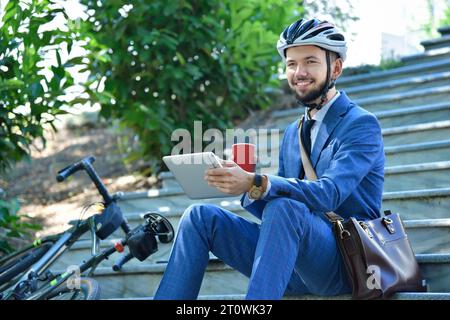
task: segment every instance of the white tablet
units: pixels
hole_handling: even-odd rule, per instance
[[[163,160],[190,199],[195,199],[229,197],[234,196],[222,192],[212,186],[209,186],[207,182],[204,178],[206,169],[222,167],[217,157],[211,152],[206,152],[202,153],[196,153],[168,156],[163,157]]]

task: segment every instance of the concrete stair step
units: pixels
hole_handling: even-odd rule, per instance
[[[79,241],[73,245],[71,249],[66,252],[55,264],[56,268],[64,268],[73,264],[77,264],[91,257],[91,242],[89,234],[86,234],[81,237]],[[167,262],[173,242],[166,244],[160,243],[158,240],[158,251],[147,258],[146,262],[158,263],[161,262]],[[124,238],[123,232],[121,230],[117,230],[107,239],[101,241],[101,250],[108,248],[120,239]],[[172,224],[176,233],[177,233],[180,219],[185,208],[180,208],[180,211],[163,214]],[[126,217],[131,227],[133,228],[139,225],[143,222],[143,213],[135,212],[137,213],[127,213]],[[241,216],[253,221],[257,221],[255,217],[252,216],[246,211],[240,207],[234,206],[231,211]],[[123,253],[115,253],[109,259],[102,262],[100,266],[107,267],[112,267],[113,265]],[[128,261],[127,265],[139,265],[142,263],[136,259]],[[127,247],[125,252],[128,252]]]
[[[153,296],[158,286],[163,273],[165,269],[166,264],[143,264],[139,266],[125,266],[123,273],[116,273],[108,268],[98,268],[94,277],[99,282],[102,289],[102,299],[120,298],[149,297]],[[248,283],[248,278],[219,261],[212,260],[208,266],[200,291],[200,295],[221,294],[245,294]],[[427,281],[430,292],[441,293],[450,291],[450,254],[416,254],[423,276]]]
[[[442,35],[444,36],[438,38],[422,41],[421,44],[425,49],[426,51],[441,48],[450,47],[450,35]]]
[[[450,219],[421,219],[419,220],[404,220],[404,224],[411,244],[415,253],[450,253]],[[53,267],[61,269],[66,268],[71,265],[77,264],[89,258],[91,254],[91,241],[87,239],[78,242],[55,263]],[[156,263],[167,262],[169,258],[171,248],[173,243],[166,244],[158,243],[159,250],[148,258],[144,263]],[[121,254],[117,253],[101,263],[101,267],[111,267],[117,261]],[[259,222],[246,211],[241,208],[234,208],[233,213],[241,216],[253,221]],[[181,212],[178,214],[172,214],[168,217],[176,230],[178,230],[179,221],[181,217]],[[140,224],[141,220],[140,213],[133,215],[128,215],[129,223],[134,226]],[[112,238],[101,242],[101,248],[104,249],[111,246],[117,239]],[[127,266],[140,265],[143,263],[138,260],[134,259],[127,263]]]
[[[450,300],[450,293],[442,292],[439,293],[435,292],[428,292],[424,293],[420,292],[404,292],[400,293],[397,293],[388,299],[386,300]],[[312,295],[294,296],[287,296],[282,299],[285,300],[351,300],[351,296],[349,293],[348,295],[330,296],[316,296]],[[199,296],[199,300],[245,300],[245,294],[236,294],[234,295],[207,295]],[[153,297],[148,297],[146,298],[140,298],[140,300],[153,300]]]
[[[449,212],[450,207],[449,200],[450,193],[448,188],[437,189],[400,191],[404,186],[418,186],[422,187],[434,186],[438,182],[439,186],[447,186],[446,175],[442,173],[449,169],[450,161],[435,162],[416,165],[387,167],[385,189],[383,207],[401,213],[404,219],[442,218],[450,217]],[[151,192],[126,194],[120,204],[130,224],[134,227],[142,223],[143,212],[152,211],[165,215],[172,223],[177,231],[180,216],[189,205],[200,202],[188,198],[182,191],[170,172],[162,173],[163,185],[172,189],[155,190]],[[64,267],[90,256],[90,236],[86,234],[81,242],[74,245],[61,262]],[[205,199],[200,201],[204,203],[211,203],[225,208],[250,220],[256,221],[258,220],[240,206],[239,197],[216,199]],[[153,262],[166,261],[172,244],[159,244],[159,251],[150,257]],[[111,266],[118,258],[120,254],[116,254],[108,261],[104,261],[103,265]],[[439,243],[427,248],[418,247],[418,252],[425,250],[438,250]],[[122,231],[118,230],[109,238],[116,239],[123,237]],[[102,248],[108,247],[115,241],[107,240],[102,241]],[[427,179],[426,173],[436,171],[435,179]],[[447,243],[439,250],[448,250]],[[429,205],[435,208],[430,214]],[[388,192],[394,190],[398,192]]]
[[[450,136],[450,120],[438,121],[411,125],[401,126],[390,128],[382,129],[383,139],[384,145],[386,146],[405,145],[415,143],[419,143],[439,141]]]
[[[382,129],[384,147],[404,146],[416,144],[436,143],[450,136],[450,120],[443,120],[439,121],[436,121],[391,127]],[[281,126],[277,129],[273,128],[267,139],[258,142],[257,149],[260,166],[278,166],[278,159],[279,149],[286,126]],[[441,160],[446,160],[449,158],[447,157]]]
[[[373,112],[375,116],[379,119],[382,128],[386,128],[405,125],[436,121],[446,119],[450,119],[450,102],[446,100],[442,102],[421,105],[410,107]],[[282,129],[286,127],[291,123],[298,119],[300,115],[304,114],[304,108],[296,108],[294,109],[275,111],[271,113],[270,125],[264,126],[267,128],[275,128]]]
[[[382,211],[389,209],[402,215],[403,219],[433,219],[450,218],[450,188],[443,188],[439,189],[412,190],[408,191],[383,192],[383,196]]]
[[[404,191],[408,190],[441,188],[450,187],[450,180],[447,178],[450,177],[450,161],[441,161],[439,162],[434,162],[417,164],[393,166],[385,168],[385,178],[384,191]]]
[[[150,211],[159,213],[169,217],[173,215],[180,215],[189,206],[198,203],[206,203],[218,205],[228,210],[233,211],[240,206],[240,197],[235,196],[222,198],[202,199],[194,200],[189,198],[180,187],[173,187],[159,190],[164,190],[164,196],[158,196],[150,195],[145,192],[127,193],[118,201],[126,217],[139,215],[145,212]]]
[[[410,125],[431,122],[438,121],[446,119],[450,119],[450,101],[441,102],[404,108],[376,112],[374,113],[379,120],[382,128],[386,128],[398,126]]]
[[[450,70],[438,73],[414,76],[406,78],[387,81],[377,83],[365,84],[349,88],[345,90],[348,95],[354,99],[367,97],[368,96],[376,96],[415,90],[425,89],[435,87],[444,86],[450,84]]]
[[[446,47],[442,48],[431,50],[416,54],[407,56],[401,58],[401,61],[406,65],[411,65],[429,62],[442,60],[450,58],[450,48]]]
[[[438,32],[443,36],[450,35],[450,25],[446,25],[448,26],[443,26],[438,28]]]
[[[140,198],[136,198],[135,194],[133,198],[127,198],[127,194],[125,194],[125,199],[120,201],[119,204],[125,217],[132,228],[136,227],[144,222],[143,217],[145,213],[150,211],[158,213],[169,219],[173,225],[176,233],[178,226],[178,222],[185,209],[189,206],[196,203],[208,203],[218,205],[251,220],[256,221],[254,217],[242,208],[238,197],[215,199],[190,200],[179,188],[172,188],[173,194],[167,197],[157,198],[148,197],[142,193]],[[101,242],[104,247],[111,245],[111,241],[119,239],[124,237],[123,231],[119,229],[108,238]],[[90,241],[90,232],[80,237],[80,241],[85,241],[84,249]],[[160,248],[167,245],[158,243]],[[78,244],[73,245],[76,248]]]
[[[450,300],[450,293],[444,292],[402,292],[395,294],[387,300]],[[351,300],[351,296],[349,293],[348,295],[328,296],[317,296],[311,295],[293,296],[289,296],[283,297],[283,300]],[[209,295],[200,295],[197,300],[217,300],[221,301],[223,300],[230,301],[241,300],[245,300],[245,294],[213,294]],[[110,299],[113,300],[153,300],[153,297],[137,297],[133,298],[128,298]]]
[[[433,189],[450,187],[450,181],[448,178],[450,175],[450,161],[441,161],[437,162],[423,163],[416,164],[402,165],[386,167],[385,170],[385,176],[384,191],[388,192],[393,191],[404,191],[422,189]],[[262,168],[261,171],[266,174],[276,174],[278,169],[277,167],[270,167]]]
[[[450,59],[441,59],[441,60],[425,62],[417,64],[409,65],[387,70],[373,72],[357,75],[342,77],[337,80],[337,87],[347,89],[354,86],[358,86],[364,84],[383,82],[396,79],[407,78],[414,76],[434,73],[438,72],[447,71],[450,69]]]
[[[154,295],[166,266],[166,264],[143,264],[139,266],[125,266],[123,273],[116,273],[108,268],[99,268],[94,277],[99,283],[102,289],[102,299],[121,298],[130,298],[152,296]],[[236,293],[244,293],[249,280],[243,275],[220,262],[211,261],[206,270],[200,293],[201,294],[207,294],[217,292],[228,294]]]
[[[422,143],[418,143],[396,146],[391,146],[385,147],[386,165],[387,166],[407,165],[412,164],[424,163],[428,161],[444,161],[450,159],[450,140],[443,140],[439,141],[435,141]]]
[[[383,210],[392,209],[391,211],[401,213],[404,219],[429,219],[450,218],[450,188],[441,188],[437,189],[428,189],[405,191],[383,192]],[[170,190],[165,190],[165,196],[160,198],[149,196],[145,193],[135,194],[130,197],[123,198],[120,202],[122,209],[126,214],[131,213],[151,211],[159,212],[163,214],[173,212],[181,212],[191,204],[200,203],[208,203],[217,204],[231,211],[235,208],[240,205],[238,197],[214,199],[193,200],[188,198],[181,189],[174,189]]]
[[[354,99],[355,103],[367,110],[371,112],[390,110],[395,106],[396,110],[405,107],[411,107],[419,105],[429,104],[447,101],[450,94],[450,85],[437,86],[439,87],[423,88],[402,92],[385,94],[377,96],[377,95]]]
[[[404,220],[404,225],[410,242],[413,249],[416,254],[443,254],[450,253],[450,219],[419,219],[417,220]]]

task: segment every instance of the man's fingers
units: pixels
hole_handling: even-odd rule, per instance
[[[229,176],[230,174],[227,168],[217,168],[213,169],[208,169],[205,171],[205,175],[208,176]]]
[[[238,165],[233,161],[231,160],[223,160],[222,165],[225,167],[233,167]]]
[[[206,179],[204,180],[207,180],[209,182],[216,183],[216,182],[220,183],[224,183],[227,182],[228,184],[228,180],[221,176],[208,176],[204,178]]]
[[[229,186],[229,184],[224,182],[208,182],[208,184],[217,188],[228,188]]]
[[[235,194],[230,188],[226,187],[217,187],[218,190],[225,193],[233,195]]]
[[[212,182],[213,181],[208,181],[208,185],[212,186],[223,192],[228,193],[229,193],[228,191],[230,187],[230,184],[227,182],[216,181]]]

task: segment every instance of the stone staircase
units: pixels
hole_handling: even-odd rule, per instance
[[[374,113],[381,123],[386,155],[385,184],[382,207],[400,213],[404,220],[407,231],[423,273],[429,285],[429,293],[403,293],[395,295],[392,299],[450,299],[450,27],[439,29],[442,37],[422,42],[424,53],[403,58],[404,66],[395,69],[345,77],[338,81],[338,90],[343,90],[362,107]],[[130,261],[119,274],[111,270],[111,266],[117,255],[97,268],[96,277],[102,287],[103,298],[138,299],[147,299],[153,295],[158,285],[167,262],[171,244],[160,245],[159,251],[144,262]],[[188,198],[169,172],[160,174],[164,188],[142,192],[126,193],[119,202],[131,225],[141,224],[143,212],[154,211],[163,214],[177,227],[181,214],[188,205],[199,202]],[[212,256],[200,292],[200,299],[243,299],[249,280]],[[280,129],[280,139],[284,128],[302,113],[302,109],[288,109],[271,113],[263,127]],[[59,263],[59,268],[78,262],[90,253],[90,241],[86,238],[75,245]],[[219,199],[206,199],[201,202],[217,204],[235,213],[255,221],[252,216],[240,207],[239,196]],[[277,167],[261,167],[257,170],[266,173],[276,173]],[[327,299],[348,299],[349,296],[327,297]],[[295,297],[295,299],[318,299],[312,296]],[[121,237],[122,233],[116,232],[111,238]],[[104,240],[102,246],[110,245],[109,240]]]

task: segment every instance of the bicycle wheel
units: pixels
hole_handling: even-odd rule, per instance
[[[42,244],[38,247],[31,247],[24,250],[23,251],[2,259],[0,267],[0,287],[2,287],[16,277],[20,275],[26,271],[36,262],[49,250],[53,243],[47,242]]]
[[[58,288],[53,291],[46,300],[100,300],[100,287],[97,281],[91,278],[80,278],[80,284],[79,288],[70,288],[64,283]]]

